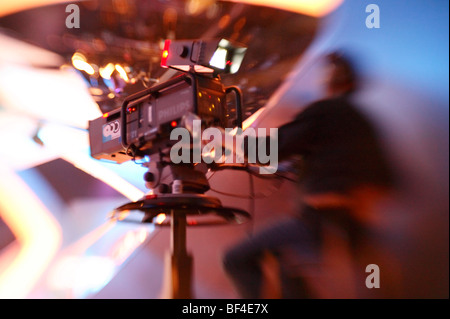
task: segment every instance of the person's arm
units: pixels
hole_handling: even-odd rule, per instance
[[[332,110],[329,109],[329,104],[325,101],[319,101],[312,104],[303,110],[296,116],[294,120],[280,127],[278,131],[278,152],[279,161],[283,161],[293,155],[304,155],[310,152],[311,148],[316,144],[317,138],[321,136],[330,124],[330,121],[334,121],[331,117]]]
[[[311,123],[297,119],[282,126],[278,130],[278,157],[279,161],[285,160],[291,156],[295,154],[302,155],[309,151],[310,144],[309,137],[311,129]]]
[[[324,133],[324,129],[334,120],[330,114],[329,103],[323,101],[319,101],[312,104],[299,113],[294,120],[285,124],[278,128],[277,140],[278,144],[278,161],[282,161],[287,159],[293,155],[304,155],[308,153],[314,145],[319,137]],[[249,136],[245,136],[242,146],[242,150],[245,154],[246,159],[250,152],[259,153],[257,148],[259,143],[266,143],[266,150],[268,150],[271,142],[270,136],[259,137]],[[250,148],[256,145],[256,152]],[[254,139],[252,142],[250,139]]]
[[[278,146],[278,161],[282,161],[287,159],[292,155],[297,154],[301,155],[308,152],[311,145],[310,140],[314,123],[301,118],[290,122],[278,128],[277,140]],[[248,159],[250,154],[258,154],[258,146],[261,146],[261,143],[265,143],[266,153],[270,148],[270,147],[275,141],[275,137],[269,136],[253,136],[245,136],[243,140],[242,149],[239,150],[239,154],[244,154],[244,157]]]

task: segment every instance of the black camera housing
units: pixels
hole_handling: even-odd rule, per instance
[[[134,156],[152,155],[170,147],[178,141],[170,140],[170,134],[173,128],[184,126],[183,118],[188,114],[193,114],[202,120],[202,127],[227,127],[235,116],[233,112],[229,112],[227,105],[227,94],[234,90],[238,102],[236,107],[237,125],[241,126],[240,106],[239,102],[241,98],[239,89],[233,87],[225,88],[219,78],[212,77],[194,73],[185,73],[161,84],[155,86],[128,97],[121,107],[98,118],[89,122],[89,135],[92,158],[102,159],[120,163],[130,160]]]

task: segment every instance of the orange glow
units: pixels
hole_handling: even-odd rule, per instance
[[[87,62],[86,57],[82,54],[78,52],[76,52],[72,57],[72,64],[75,68],[79,70],[84,71],[90,75],[93,75],[95,72],[94,68]]]
[[[242,130],[244,131],[248,128],[252,126],[252,124],[256,122],[256,121],[263,112],[265,109],[265,107],[263,107],[259,109],[249,117],[242,123]],[[237,134],[238,128],[239,127],[235,127],[232,131],[231,129],[230,135],[234,136]]]
[[[161,224],[165,221],[166,217],[167,216],[163,213],[159,214],[155,217],[155,220],[156,224]]]
[[[264,109],[264,108],[265,107],[261,108],[257,111],[254,113],[243,122],[242,128],[244,131],[254,123],[262,113]]]
[[[272,7],[284,10],[295,12],[302,14],[309,15],[315,17],[321,17],[326,15],[337,8],[344,0],[286,0],[282,1],[264,0],[227,0],[229,1],[236,2],[245,3],[253,5],[258,5]]]
[[[114,221],[122,221],[126,219],[126,217],[130,215],[130,211],[128,210],[125,210],[121,211],[113,211],[108,215],[108,219],[109,218]]]
[[[103,118],[107,118],[109,115],[109,113],[104,113],[103,116]]]
[[[105,79],[110,79],[115,69],[115,65],[111,63],[109,63],[104,67],[100,67],[99,72],[101,76]]]
[[[26,298],[40,278],[59,249],[62,238],[62,232],[59,225],[52,215],[28,186],[15,172],[9,169],[4,165],[0,165],[0,173],[2,177],[0,181],[0,213],[2,218],[11,230],[16,238],[18,243],[15,258],[11,260],[11,253],[5,261],[4,254],[0,255],[0,298]]]
[[[5,15],[10,14],[24,10],[31,9],[35,7],[60,3],[69,2],[68,0],[38,0],[40,1],[34,0],[22,0],[20,1],[2,1],[2,3],[0,7],[0,16],[4,16]]]
[[[120,77],[126,82],[129,82],[129,79],[127,73],[124,68],[120,64],[116,64],[115,66],[115,70],[119,73]]]

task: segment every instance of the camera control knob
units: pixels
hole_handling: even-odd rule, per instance
[[[182,45],[177,47],[176,51],[179,56],[184,58],[187,57],[189,51],[187,47],[184,45]]]
[[[143,177],[146,182],[154,182],[155,180],[155,176],[154,174],[150,172],[146,172],[144,175],[144,177]]]

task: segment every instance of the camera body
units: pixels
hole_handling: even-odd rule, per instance
[[[173,128],[189,126],[189,121],[193,118],[201,119],[203,128],[214,127],[220,127],[225,128],[242,124],[241,103],[241,93],[237,87],[224,87],[217,73],[236,73],[242,62],[246,48],[224,39],[212,39],[210,40],[182,40],[176,41],[166,40],[161,59],[161,66],[165,68],[173,68],[184,73],[165,82],[153,86],[126,98],[121,107],[89,122],[89,137],[92,157],[121,163],[136,157],[160,153],[177,142],[170,139],[170,134]],[[229,110],[227,106],[227,95],[234,91],[236,107]]]
[[[161,84],[128,97],[124,102],[122,107],[117,109],[89,122],[89,134],[92,158],[103,159],[119,163],[130,160],[130,153],[126,150],[131,147],[142,155],[151,155],[169,147],[176,142],[169,139],[172,128],[185,126],[185,116],[192,113],[202,120],[202,127],[226,127],[231,115],[227,109],[227,91],[218,78],[196,74],[186,73]]]

